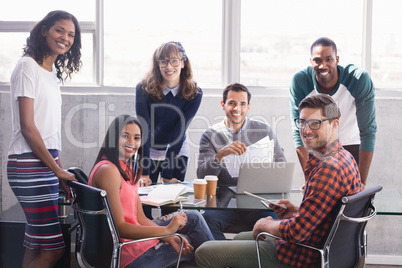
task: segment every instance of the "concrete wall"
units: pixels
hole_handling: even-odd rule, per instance
[[[64,168],[75,166],[81,167],[85,172],[89,172],[102,142],[106,128],[116,115],[127,113],[135,115],[134,102],[134,89],[119,89],[109,88],[95,89],[100,94],[84,93],[89,90],[85,88],[64,88],[63,101],[63,149],[61,153],[61,160]],[[401,92],[386,93],[378,91],[376,101],[378,131],[374,157],[368,180],[368,186],[379,183],[389,188],[393,187],[402,192],[402,183],[401,179],[402,169],[402,155],[400,151],[402,147],[402,124],[399,124],[402,113],[402,96]],[[258,119],[268,121],[276,132],[288,161],[298,161],[292,139],[289,114],[288,94],[287,90],[278,90],[255,88],[251,88],[252,96],[249,116]],[[188,134],[191,150],[186,180],[193,180],[196,176],[196,170],[199,139],[203,130],[207,127],[222,120],[224,114],[220,105],[222,89],[204,89],[204,96],[198,113],[188,129]],[[369,254],[402,255],[402,233],[398,223],[402,222],[400,216],[379,216],[369,224]],[[11,124],[10,103],[8,87],[0,86],[0,154],[1,164],[0,168],[1,180],[0,211],[5,210],[18,202],[8,186],[6,174],[7,150],[11,134]],[[296,172],[296,183],[300,185],[304,182],[302,172],[299,167]],[[392,221],[394,228],[387,228]]]

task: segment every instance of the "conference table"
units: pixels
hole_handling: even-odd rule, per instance
[[[19,204],[6,211],[0,212],[0,267],[17,267],[20,265],[14,266],[17,263],[21,263],[24,251],[22,245],[25,223],[25,217]],[[267,210],[260,200],[254,197],[243,194],[236,194],[226,186],[221,186],[217,188],[216,195],[210,196],[205,195],[205,200],[204,204],[195,206],[193,205],[189,206],[183,205],[183,209],[212,210]],[[392,188],[383,188],[383,190],[376,195],[374,202],[378,215],[389,215],[402,216],[402,194],[398,189]],[[78,222],[74,215],[69,203],[59,203],[59,205],[64,205],[68,207],[66,218],[60,219],[63,235],[67,246],[65,256],[58,263],[55,267],[70,267],[71,242],[73,241],[74,231],[78,227]],[[301,203],[303,196],[303,191],[296,187],[293,187],[292,191],[288,193],[272,194],[257,194],[262,197],[274,201],[282,199],[288,199],[297,205]],[[188,201],[195,198],[191,191],[183,195]],[[180,209],[180,203],[177,203],[165,206],[174,209]],[[186,184],[191,188],[192,184]]]
[[[195,206],[191,205],[189,206],[183,205],[183,209],[194,209],[205,210],[209,209],[228,210],[268,210],[261,202],[260,199],[243,194],[236,194],[227,186],[221,186],[217,188],[216,196],[209,196],[205,195],[205,204]],[[383,188],[381,192],[377,193],[374,200],[374,206],[376,207],[378,215],[402,215],[402,194],[396,188]],[[288,199],[297,206],[301,203],[303,196],[303,191],[297,187],[293,187],[290,193],[268,194],[257,194],[257,195],[270,200],[275,201],[282,199]],[[183,195],[185,197],[189,199],[194,199],[194,194],[190,192]],[[168,205],[168,207],[180,208],[180,203]]]

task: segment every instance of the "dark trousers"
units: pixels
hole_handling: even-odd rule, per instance
[[[181,181],[184,181],[185,176],[187,167],[188,157],[184,156],[180,156],[175,159],[175,163],[172,178],[175,178]],[[151,178],[153,184],[156,184],[158,180],[160,174],[163,168],[163,165],[164,161],[162,160],[160,161],[151,159],[150,172],[150,180]],[[152,216],[152,208],[147,206],[143,207],[144,213],[149,219],[153,219]],[[163,208],[162,206],[161,213],[163,215],[168,214],[177,210],[178,209],[167,208]]]
[[[175,178],[181,181],[184,181],[185,176],[187,167],[188,157],[184,156],[180,156],[175,159],[174,168],[172,176],[172,178]],[[156,184],[164,166],[165,161],[164,160],[158,161],[160,160],[152,160],[151,158],[150,173],[150,180],[151,178],[153,184]]]
[[[273,217],[274,219],[278,219],[277,215],[272,211],[247,211],[215,210],[205,210],[203,215],[213,235],[216,240],[225,240],[224,232],[232,229],[236,229],[236,232],[241,231],[249,231],[253,230],[254,224],[260,219],[269,216]],[[240,230],[235,226],[244,226],[244,230]]]

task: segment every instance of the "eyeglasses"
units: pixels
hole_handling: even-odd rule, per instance
[[[294,119],[295,124],[298,129],[305,129],[307,124],[312,130],[316,130],[320,129],[321,125],[324,121],[335,119],[336,118],[329,118],[321,120],[315,119],[305,120],[298,117]]]
[[[177,58],[174,58],[170,59],[164,59],[158,60],[159,67],[163,67],[163,68],[168,66],[168,65],[170,61],[170,64],[174,67],[176,67],[180,65],[181,61],[182,60]]]

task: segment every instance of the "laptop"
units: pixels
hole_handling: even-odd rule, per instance
[[[237,185],[238,186],[228,187],[237,194],[244,194],[244,190],[255,194],[270,193],[287,193],[291,191],[294,175],[294,173],[296,162],[261,162],[259,163],[241,163]]]

